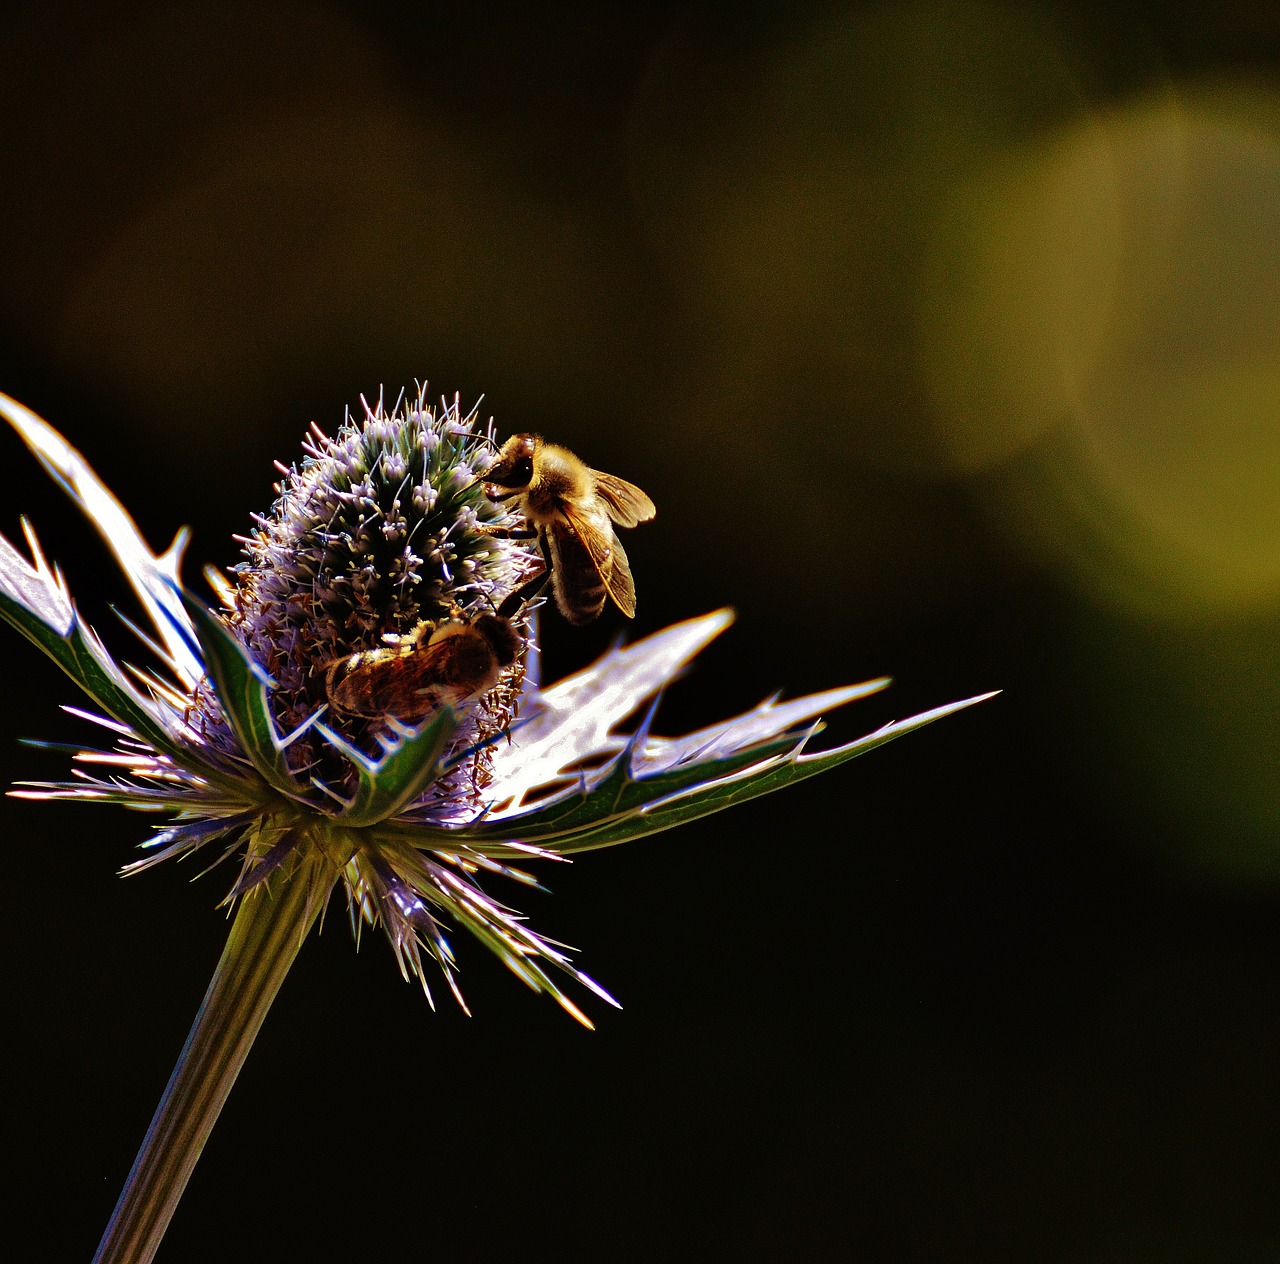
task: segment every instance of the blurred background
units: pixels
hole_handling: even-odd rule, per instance
[[[895,688],[830,719],[830,742],[991,687],[1002,697],[759,804],[545,873],[555,898],[516,892],[540,930],[580,947],[580,964],[624,1001],[589,1035],[462,942],[470,1020],[403,984],[379,935],[355,954],[340,915],[303,952],[195,1175],[160,1260],[628,1258],[659,1253],[765,1260],[1185,1262],[1280,1259],[1280,203],[1280,15],[1271,3],[1055,3],[436,5],[194,1],[126,7],[9,3],[0,16],[0,387],[60,426],[119,494],[156,548],[190,523],[189,569],[226,564],[313,419],[331,432],[360,398],[426,381],[513,431],[539,430],[651,492],[659,518],[626,537],[641,600],[635,627],[543,625],[549,676],[583,667],[611,641],[730,604],[739,620],[665,702],[658,730],[684,731],[758,702],[890,672]],[[224,879],[168,867],[119,881],[148,822],[119,812],[5,800],[5,1225],[50,1260],[89,1259],[222,947]],[[8,535],[28,513],[98,628],[126,647],[109,605],[125,592],[101,548],[16,441],[0,436]],[[6,779],[60,777],[65,757],[18,746],[18,737],[79,740],[75,688],[11,633],[2,724]]]

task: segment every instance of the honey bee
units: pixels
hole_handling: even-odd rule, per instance
[[[503,668],[516,661],[522,638],[508,619],[486,613],[468,620],[455,611],[455,616],[438,624],[420,621],[407,635],[387,638],[388,645],[338,658],[327,667],[325,682],[330,706],[341,715],[371,719],[392,717],[411,724],[422,720],[443,705],[457,705],[494,687]]]
[[[635,588],[627,557],[613,529],[613,523],[629,528],[654,517],[656,509],[647,493],[618,477],[592,469],[567,449],[547,442],[535,434],[518,434],[505,441],[493,465],[483,475],[489,497],[495,501],[514,500],[538,540],[549,572],[556,604],[569,624],[582,625],[598,617],[610,598],[629,619],[635,612]]]

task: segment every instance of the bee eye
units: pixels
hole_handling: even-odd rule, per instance
[[[516,459],[498,463],[484,475],[485,481],[497,486],[516,489],[528,486],[532,478],[533,464],[531,456],[523,455]]]

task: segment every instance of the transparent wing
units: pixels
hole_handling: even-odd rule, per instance
[[[625,553],[604,512],[594,518],[582,512],[577,505],[570,504],[564,507],[564,516],[577,538],[612,599],[628,618],[633,618],[635,611],[635,594],[633,580]]]
[[[629,528],[655,517],[656,509],[650,497],[638,487],[618,477],[599,471],[593,471],[598,495],[605,505],[611,518],[621,526]]]
[[[615,535],[612,542],[612,565],[609,573],[605,578],[606,586],[612,599],[627,618],[634,618],[636,608],[634,583],[628,560],[622,545]]]

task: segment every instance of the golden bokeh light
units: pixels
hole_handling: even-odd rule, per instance
[[[988,162],[958,188],[955,198],[941,210],[922,279],[920,315],[922,375],[936,412],[938,439],[948,461],[962,474],[983,470],[1020,452],[1079,412],[1081,387],[1092,373],[1113,317],[1120,249],[1114,169],[1102,130],[1086,125]]]
[[[1207,611],[1256,608],[1280,598],[1280,102],[1259,84],[1172,90],[1082,119],[1035,144],[1005,154],[971,183],[964,205],[936,237],[935,282],[927,297],[925,359],[941,437],[959,469],[977,470],[1022,455],[992,478],[993,499],[1011,529],[1090,589],[1132,608],[1174,617],[1197,617]]]

